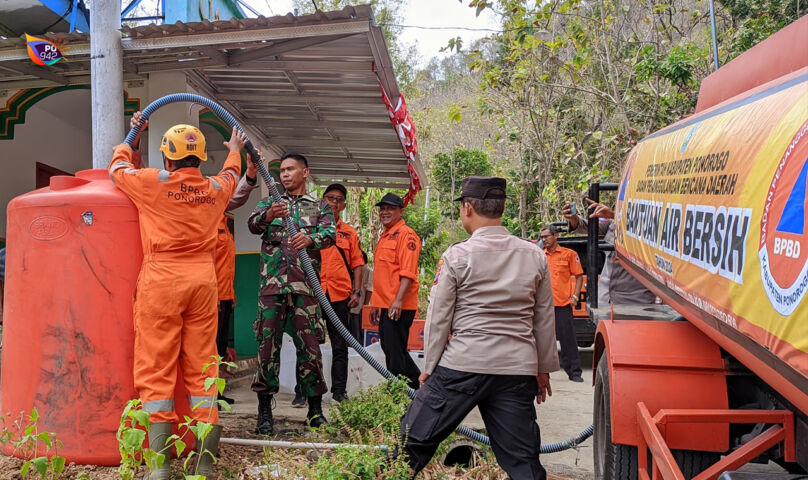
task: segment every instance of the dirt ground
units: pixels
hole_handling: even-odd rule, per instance
[[[591,350],[582,350],[585,383],[571,383],[563,373],[556,372],[552,376],[553,395],[547,403],[537,408],[543,443],[554,443],[568,439],[587,427],[591,421],[592,403],[591,368]],[[257,399],[249,387],[250,376],[228,380],[228,390],[226,394],[236,400],[232,414],[221,413],[220,421],[224,428],[222,438],[243,438],[260,439],[261,437],[252,433],[255,426]],[[579,480],[592,478],[591,438],[577,449],[559,453],[543,456],[542,461],[548,471],[550,480]],[[246,473],[250,468],[260,464],[263,454],[261,448],[229,445],[222,443],[219,463],[215,474],[217,479],[250,479]],[[279,393],[274,411],[276,430],[276,440],[302,440],[306,435],[304,424],[306,408],[291,408],[292,395]],[[69,479],[89,478],[95,480],[111,480],[120,478],[115,467],[104,467],[68,465],[62,478]],[[0,455],[0,480],[18,479],[22,460]],[[483,424],[479,414],[475,409],[463,423],[472,428],[482,428]],[[330,403],[324,402],[325,414],[329,417]],[[175,474],[179,473],[175,462]]]
[[[222,444],[219,461],[215,471],[215,479],[249,480],[251,468],[262,464],[263,453],[261,447],[251,447]],[[301,418],[305,416],[306,409],[294,409],[290,407],[275,408],[279,415],[281,410],[294,413],[290,416],[276,415],[276,433],[275,440],[299,441],[307,437]],[[223,415],[220,420],[224,428],[222,437],[260,439],[261,437],[252,433],[255,423],[255,414],[235,413],[231,415]],[[73,479],[114,480],[121,478],[117,472],[117,467],[106,467],[75,465],[66,466],[62,479]],[[562,465],[548,465],[549,480],[578,480],[593,477],[578,469],[568,468]],[[19,472],[23,462],[16,458],[0,456],[0,480],[14,480],[21,479]],[[291,401],[291,395],[281,394],[278,399],[280,404],[289,405]],[[173,473],[177,479],[180,474],[178,461],[173,461]]]
[[[592,421],[593,398],[592,375],[592,349],[581,349],[584,383],[570,382],[562,371],[551,374],[552,397],[544,404],[537,406],[537,416],[541,429],[542,443],[546,445],[567,440],[586,428]],[[222,438],[239,438],[258,439],[262,437],[252,433],[255,426],[257,406],[257,398],[249,388],[251,379],[248,375],[228,380],[227,394],[236,400],[232,414],[221,413],[220,421],[224,428]],[[592,443],[591,437],[575,449],[541,456],[541,460],[547,470],[549,480],[573,480],[594,479]],[[263,453],[261,448],[229,445],[223,442],[219,462],[215,471],[215,479],[249,480],[253,478],[248,473],[251,468],[261,464]],[[307,439],[308,434],[304,425],[306,408],[291,408],[292,394],[278,394],[274,412],[277,440],[301,441]],[[120,478],[115,467],[104,467],[68,465],[62,478],[69,479],[115,480]],[[22,462],[18,459],[0,455],[0,480],[20,479],[19,473]],[[760,472],[783,472],[778,466],[770,465],[747,465],[742,470]],[[479,414],[475,409],[463,423],[472,428],[482,428],[483,424]],[[330,416],[330,402],[324,402],[325,416]],[[179,475],[178,462],[174,461],[175,475]]]

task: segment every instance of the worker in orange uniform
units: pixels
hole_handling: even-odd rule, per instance
[[[421,240],[412,228],[408,227],[403,218],[404,205],[401,197],[389,192],[375,205],[380,208],[379,217],[384,229],[374,252],[374,274],[373,295],[371,301],[371,322],[379,326],[379,338],[385,357],[387,369],[395,376],[404,375],[408,380],[409,386],[416,390],[419,386],[419,377],[421,372],[410,356],[408,350],[408,337],[418,306],[418,263],[421,246]]]
[[[554,226],[546,226],[540,232],[540,238],[544,245],[544,251],[548,261],[553,292],[556,336],[560,344],[560,354],[561,366],[566,372],[570,380],[574,382],[583,382],[581,364],[573,322],[572,304],[579,302],[584,274],[578,254],[573,250],[558,246],[558,232]],[[575,286],[571,288],[571,277],[575,277]]]
[[[354,228],[340,220],[340,214],[346,207],[347,189],[341,184],[331,184],[326,188],[323,198],[327,201],[333,212],[336,220],[336,240],[334,245],[321,251],[322,264],[321,269],[321,283],[333,309],[344,326],[349,329],[349,317],[350,309],[359,305],[362,281],[363,268],[365,264],[359,244],[359,238]],[[348,343],[339,333],[329,320],[327,328],[332,350],[331,387],[333,401],[342,402],[347,398],[346,394],[348,365]]]
[[[225,146],[230,152],[219,175],[207,178],[199,170],[199,162],[207,160],[204,137],[198,128],[190,125],[176,125],[167,130],[161,141],[164,169],[141,168],[140,155],[124,143],[116,147],[109,168],[110,177],[116,186],[130,197],[138,210],[144,258],[134,298],[134,382],[144,408],[150,415],[149,445],[151,450],[165,454],[165,461],[149,475],[150,480],[169,479],[170,463],[166,444],[171,434],[172,423],[179,419],[174,409],[174,393],[178,367],[189,394],[192,419],[215,424],[204,440],[197,437],[197,451],[217,454],[221,428],[218,424],[215,385],[205,390],[205,379],[219,375],[216,366],[203,370],[216,354],[217,288],[214,261],[217,227],[240,176],[240,151],[245,144],[246,136],[235,128]],[[196,463],[195,474],[210,477],[214,458],[204,453]],[[132,126],[139,125],[142,115],[137,111],[132,120]]]
[[[223,359],[227,359],[227,351],[230,334],[230,330],[235,304],[234,282],[235,278],[235,258],[236,250],[233,233],[227,224],[230,218],[229,213],[245,204],[253,190],[260,187],[257,177],[257,166],[252,162],[247,162],[246,174],[240,179],[235,192],[229,202],[218,228],[215,261],[215,265],[218,288],[218,322],[216,340],[218,355]],[[234,399],[221,394],[218,398],[230,404],[235,403]],[[260,161],[265,161],[262,157]]]

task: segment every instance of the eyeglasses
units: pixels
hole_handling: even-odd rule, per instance
[[[329,202],[338,203],[343,203],[347,200],[343,197],[329,196],[325,196],[324,199]]]

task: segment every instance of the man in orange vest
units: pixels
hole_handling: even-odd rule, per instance
[[[408,378],[410,387],[416,390],[419,386],[420,370],[410,356],[408,350],[409,331],[414,319],[418,305],[418,263],[421,246],[421,240],[413,229],[407,226],[403,218],[404,204],[400,197],[392,193],[388,193],[375,205],[380,208],[379,217],[384,229],[374,252],[374,274],[373,293],[371,301],[371,322],[379,326],[379,338],[385,357],[387,369],[395,376],[403,375]]]
[[[574,382],[583,382],[581,364],[573,322],[572,304],[577,303],[580,297],[584,273],[577,253],[573,250],[558,246],[558,233],[555,227],[551,225],[543,228],[540,232],[540,238],[544,245],[550,272],[554,300],[555,324],[556,335],[560,344],[560,353],[561,367],[565,370],[570,380]],[[571,277],[575,277],[575,284],[572,288]]]
[[[347,189],[341,184],[332,184],[327,187],[323,198],[327,201],[333,212],[336,220],[336,238],[335,245],[321,251],[322,264],[321,271],[321,283],[335,312],[345,327],[349,329],[349,310],[359,304],[362,282],[363,267],[365,264],[359,244],[359,238],[354,228],[340,220],[340,214],[346,207]],[[332,398],[339,403],[347,398],[346,393],[348,364],[348,347],[347,342],[329,320],[327,328],[332,350],[331,386]]]
[[[216,386],[205,389],[205,379],[219,375],[216,367],[203,370],[216,354],[217,288],[214,261],[217,227],[240,176],[240,151],[245,144],[246,136],[235,128],[225,146],[230,152],[222,170],[216,177],[205,177],[199,170],[199,163],[207,160],[204,137],[198,128],[190,125],[177,125],[167,130],[161,141],[164,169],[141,168],[140,155],[125,144],[116,147],[109,168],[110,177],[116,186],[128,195],[138,209],[143,253],[144,257],[134,298],[134,382],[144,408],[150,415],[149,445],[151,450],[166,455],[164,463],[151,473],[150,480],[168,479],[170,474],[170,457],[166,444],[171,434],[172,423],[179,420],[173,406],[178,367],[189,394],[193,420],[215,424],[204,440],[197,437],[197,451],[201,454],[194,473],[210,477],[214,458],[205,451],[217,454],[221,428],[216,407]],[[139,123],[142,115],[138,111],[132,119],[133,126]]]

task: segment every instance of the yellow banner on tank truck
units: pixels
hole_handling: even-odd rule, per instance
[[[697,115],[642,140],[630,154],[621,182],[616,211],[617,235],[616,246],[619,254],[645,271],[660,287],[748,336],[808,377],[808,366],[808,237],[807,194],[808,168],[808,73],[744,99]]]

